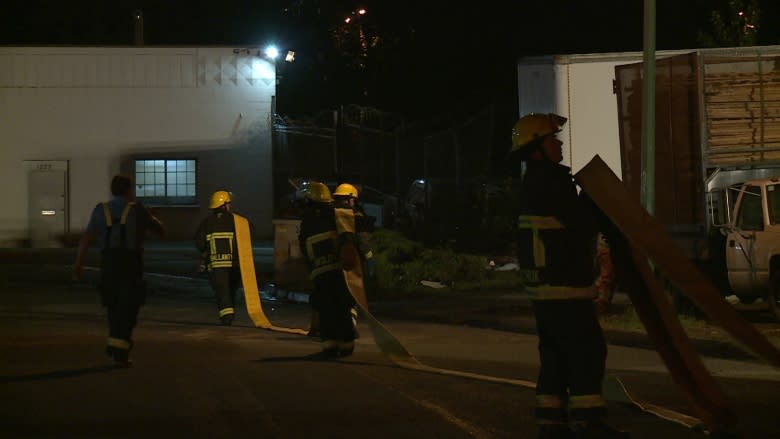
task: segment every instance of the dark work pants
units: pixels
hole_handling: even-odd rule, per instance
[[[141,301],[139,298],[139,292],[132,288],[124,286],[118,286],[115,291],[113,299],[110,304],[106,306],[109,326],[109,337],[115,338],[131,342],[132,338],[132,333],[137,323],[137,318],[141,305]]]
[[[356,303],[349,292],[341,270],[332,270],[319,275],[314,279],[315,293],[312,297],[313,301],[312,308],[320,311],[320,333],[322,341],[353,341],[356,337],[351,315],[351,309]]]
[[[145,301],[146,288],[142,278],[140,254],[134,251],[125,249],[105,249],[102,254],[101,263],[101,279],[100,288],[102,303],[106,307],[110,338],[121,340],[132,344],[132,333],[137,323],[137,316],[141,307]]]
[[[572,408],[571,398],[596,396],[600,396],[605,371],[606,345],[592,300],[538,300],[533,302],[539,340],[540,368],[536,391],[537,396],[559,396],[563,403],[557,414],[554,409],[537,406],[536,415],[538,421],[559,421],[566,416],[566,402],[569,402],[569,415],[573,421],[589,421],[599,419],[605,415],[605,406],[596,402],[588,407]]]
[[[219,311],[225,310],[231,308],[235,309],[236,294],[240,281],[240,270],[232,268],[215,268],[210,271],[210,283],[215,294],[216,303]]]

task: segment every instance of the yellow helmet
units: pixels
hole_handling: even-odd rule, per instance
[[[229,192],[225,191],[217,191],[212,194],[209,205],[209,208],[212,209],[218,208],[227,203],[231,203],[231,197]]]
[[[324,184],[320,182],[311,182],[303,187],[303,194],[305,198],[313,202],[320,203],[329,203],[333,201],[329,188]]]
[[[560,132],[563,126],[567,121],[567,118],[553,113],[543,114],[535,113],[531,113],[522,117],[517,121],[512,130],[512,147],[511,152],[523,150],[524,153],[530,152],[526,147],[531,146],[535,140],[540,139],[548,135]]]
[[[359,193],[356,187],[350,184],[346,183],[342,183],[336,188],[333,194],[335,196],[348,196],[354,198],[358,198]]]

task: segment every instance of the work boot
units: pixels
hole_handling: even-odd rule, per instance
[[[220,317],[221,325],[226,326],[231,326],[234,318],[234,314],[227,314],[227,315]]]
[[[574,427],[574,438],[579,439],[630,439],[630,435],[628,432],[619,430],[601,421],[597,421],[583,424],[579,424]]]
[[[133,362],[129,358],[129,352],[130,351],[116,348],[113,348],[112,358],[114,362],[114,366],[118,368],[127,368],[131,366]]]
[[[538,426],[538,434],[537,439],[575,439],[574,433],[570,430],[568,426],[564,424],[545,424]]]
[[[315,311],[313,310],[310,317],[310,321],[309,330],[306,336],[313,337],[320,337],[320,315],[319,311]]]
[[[346,342],[339,342],[337,349],[338,349],[337,353],[338,357],[344,357],[351,356],[354,351],[354,341],[350,341]]]

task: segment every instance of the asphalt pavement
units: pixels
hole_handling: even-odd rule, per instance
[[[422,293],[401,298],[377,300],[368,295],[371,311],[379,317],[475,327],[534,334],[536,330],[530,300],[526,295],[512,291],[492,290],[461,292],[431,289],[430,294]],[[205,275],[197,272],[199,255],[190,242],[157,242],[148,245],[146,251],[146,278],[153,292],[208,296],[212,294]],[[75,257],[75,248],[36,249],[6,248],[0,250],[0,282],[34,280],[65,284],[70,283],[70,268]],[[273,288],[273,246],[269,241],[254,245],[255,266],[259,279],[267,281],[260,286],[266,299],[305,302],[309,299],[307,291],[287,291]],[[710,332],[693,332],[688,335],[700,355],[715,357],[759,361],[750,353],[723,337],[712,337]],[[610,344],[654,349],[647,335],[637,331],[613,327],[604,327],[605,336]],[[96,249],[91,249],[86,259],[86,282],[96,284],[95,272],[99,259]],[[618,312],[630,303],[626,295],[619,293],[614,297],[615,308]]]
[[[235,327],[218,327],[213,295],[206,279],[193,274],[198,255],[185,246],[149,248],[147,270],[152,293],[141,313],[132,370],[113,370],[101,351],[105,335],[104,317],[95,293],[96,269],[86,270],[85,283],[70,282],[73,249],[0,249],[0,329],[0,364],[2,437],[221,437],[256,434],[266,437],[352,437],[369,435],[379,438],[423,437],[534,438],[532,390],[400,370],[382,356],[363,322],[355,356],[332,365],[306,360],[319,347],[314,339],[255,330],[241,306]],[[538,366],[531,303],[520,294],[496,291],[423,295],[413,299],[369,302],[373,312],[424,364],[513,379],[534,380]],[[774,413],[776,395],[780,390],[780,372],[740,353],[712,348],[714,356],[702,351],[706,365],[733,399],[741,420],[737,430],[743,438],[778,437],[780,426]],[[689,406],[642,335],[609,333],[609,374],[619,374],[632,391],[664,407],[691,414]],[[610,418],[616,426],[633,431],[633,438],[693,438],[705,435],[626,406],[610,403]],[[305,327],[309,318],[305,292],[279,292],[265,287],[263,307],[275,325]],[[273,264],[267,247],[255,249],[260,273]],[[94,253],[87,262],[95,267]]]

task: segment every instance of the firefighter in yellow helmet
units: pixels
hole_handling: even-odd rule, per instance
[[[314,283],[314,291],[309,298],[313,312],[319,315],[319,331],[322,350],[316,356],[323,359],[329,359],[351,355],[354,349],[355,336],[350,311],[354,303],[343,276],[338,234],[331,192],[325,184],[318,182],[311,182],[304,188],[303,193],[309,204],[302,217],[299,235],[299,242],[310,269],[310,276]]]
[[[539,438],[627,438],[629,434],[613,429],[604,422],[607,407],[600,391],[605,370],[606,346],[594,304],[597,293],[594,284],[595,241],[597,230],[592,205],[584,193],[579,195],[569,167],[559,164],[563,160],[562,143],[557,136],[568,119],[556,114],[528,114],[517,121],[512,132],[512,154],[519,155],[525,167],[520,188],[520,216],[518,220],[518,259],[526,291],[531,296],[539,337],[540,369],[537,383],[535,416],[539,427]]]
[[[198,250],[204,255],[210,283],[215,293],[219,319],[222,325],[230,326],[234,320],[235,312],[236,292],[240,284],[240,269],[238,255],[238,247],[236,240],[234,214],[231,207],[232,199],[230,192],[220,190],[213,193],[208,204],[210,211],[209,215],[202,220],[195,234],[195,243]],[[250,221],[250,243],[255,231]]]
[[[335,190],[333,194],[335,202],[334,204],[336,209],[351,209],[354,216],[356,232],[354,235],[350,234],[342,237],[342,239],[351,239],[356,247],[360,255],[360,261],[363,268],[364,277],[370,278],[374,276],[375,266],[373,251],[370,241],[370,235],[373,230],[373,218],[366,215],[362,207],[358,202],[359,196],[359,191],[354,185],[347,183],[341,183]],[[353,324],[355,328],[356,339],[360,336],[357,330],[357,307],[355,306],[351,311]]]
[[[306,182],[299,190],[302,197],[302,203],[301,219],[307,219],[307,226],[313,222],[318,224],[320,221],[312,218],[322,216],[325,211],[332,208],[333,200],[330,189],[324,184],[320,182]],[[309,327],[307,335],[311,337],[320,337],[320,313],[318,305],[318,290],[316,281],[315,284],[315,290],[311,293],[310,298],[311,314]],[[309,256],[309,252],[305,245],[302,235],[299,234],[299,243],[301,247],[301,252],[309,265],[311,270],[312,262]],[[313,282],[315,277],[310,275]]]

